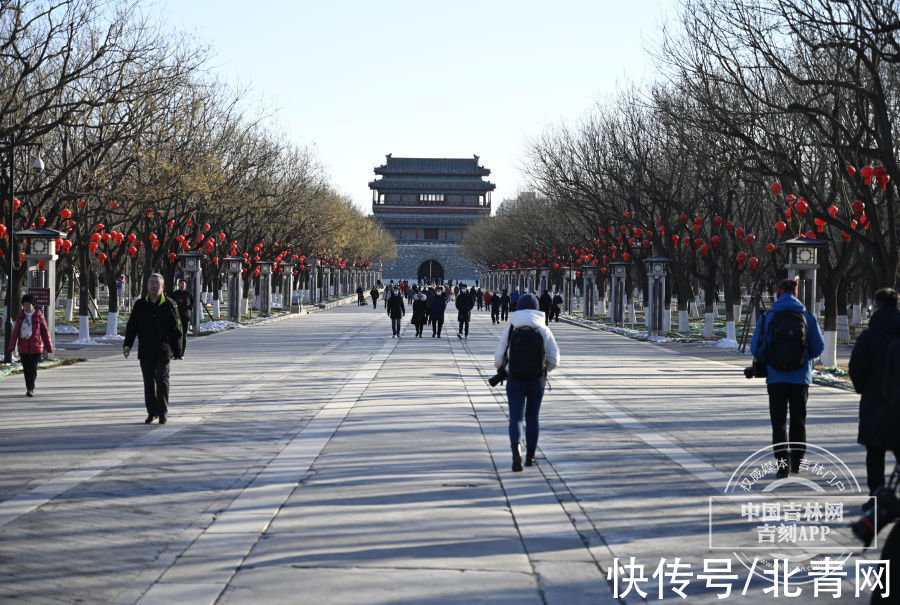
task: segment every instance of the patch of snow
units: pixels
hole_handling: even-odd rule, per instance
[[[668,343],[675,342],[674,339],[663,336],[659,336],[655,335],[646,339],[650,342],[664,343]]]
[[[97,338],[96,340],[104,342],[117,342],[124,341],[126,337],[119,335],[105,335]]]
[[[211,321],[200,324],[201,331],[206,332],[218,332],[228,330],[234,328],[244,327],[241,324],[229,321],[220,320],[218,321]]]
[[[77,327],[69,325],[59,325],[59,324],[55,326],[55,334],[78,334],[79,330]]]
[[[65,344],[89,345],[102,345],[107,343],[99,342],[90,338],[80,338],[75,340],[70,343]]]
[[[728,338],[723,338],[710,345],[714,348],[723,349],[737,349],[741,346],[736,340]]]

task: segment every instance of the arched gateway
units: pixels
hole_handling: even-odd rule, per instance
[[[434,260],[427,260],[420,265],[417,274],[417,279],[427,282],[433,282],[442,283],[444,280],[444,270],[441,264]]]
[[[369,183],[373,192],[372,207],[374,215],[396,240],[398,257],[392,264],[383,267],[383,279],[426,279],[430,269],[433,280],[438,278],[436,267],[440,267],[440,278],[475,283],[475,266],[459,254],[459,244],[463,231],[471,224],[491,214],[491,193],[495,188],[494,184],[484,179],[491,172],[479,164],[478,155],[471,158],[395,158],[388,154],[385,164],[374,169],[375,174],[382,177]]]

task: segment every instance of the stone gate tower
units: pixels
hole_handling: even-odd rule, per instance
[[[491,205],[490,196],[496,185],[484,179],[491,171],[479,165],[477,155],[471,159],[439,158],[394,158],[388,153],[385,164],[374,168],[375,174],[383,177],[368,184],[373,191],[373,214],[393,236],[397,242],[398,257],[392,265],[384,267],[383,275],[385,279],[404,280],[452,280],[474,283],[476,267],[459,255],[459,243],[463,232],[470,224],[490,215]]]

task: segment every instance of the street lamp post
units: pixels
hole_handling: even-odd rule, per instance
[[[14,287],[15,265],[15,253],[16,233],[14,227],[15,201],[15,194],[14,177],[15,173],[14,152],[16,144],[14,136],[6,142],[7,154],[8,182],[8,203],[6,224],[8,241],[7,270],[7,279],[6,290],[7,294],[4,345],[4,363],[11,363],[13,354],[9,350],[9,346],[15,319],[18,314],[18,298],[13,291]],[[39,173],[45,168],[40,156],[36,157],[32,166],[33,171]]]

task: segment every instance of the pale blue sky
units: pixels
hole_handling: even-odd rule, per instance
[[[493,196],[494,206],[528,185],[520,170],[527,141],[562,121],[574,122],[598,100],[631,81],[654,78],[654,68],[645,48],[659,37],[660,26],[672,13],[675,0],[589,1],[458,1],[451,3],[396,1],[216,0],[155,0],[153,7],[161,12],[170,26],[188,32],[214,48],[214,69],[228,80],[251,86],[253,99],[275,110],[274,120],[293,142],[314,147],[338,190],[351,196],[358,207],[371,211],[368,183],[387,152],[399,157],[469,157],[477,153],[497,186]]]

